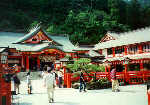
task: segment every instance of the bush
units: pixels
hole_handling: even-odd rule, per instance
[[[109,79],[107,79],[103,78],[101,79],[100,79],[97,81],[96,82],[92,81],[88,83],[87,84],[87,88],[88,90],[99,89],[104,89],[112,87],[111,86],[111,82],[107,80]]]
[[[80,83],[74,83],[73,85],[72,83],[72,88],[77,89],[79,89]]]

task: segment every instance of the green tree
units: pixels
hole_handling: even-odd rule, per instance
[[[129,2],[127,9],[127,22],[129,26],[130,24],[131,28],[132,29],[136,29],[141,27],[141,17],[142,19],[141,14],[141,6],[139,2],[137,1],[139,0],[131,0],[131,2]]]
[[[120,18],[119,13],[119,0],[108,0],[108,7],[110,10],[110,15],[111,19],[117,21],[118,23]]]

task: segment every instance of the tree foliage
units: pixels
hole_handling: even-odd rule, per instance
[[[150,2],[147,0],[147,2],[144,0],[129,0],[131,1],[125,0],[12,0],[1,0],[0,7],[0,11],[1,13],[0,18],[1,20],[0,25],[0,29],[4,31],[8,29],[13,31],[16,30],[20,29],[26,31],[31,26],[35,23],[38,22],[36,23],[42,22],[42,27],[50,33],[61,34],[68,34],[70,38],[73,43],[86,44],[94,44],[98,42],[104,35],[107,31],[119,32],[123,32],[136,29],[138,28],[142,28],[150,25]]]
[[[81,70],[85,70],[87,73],[90,72],[104,72],[105,69],[104,66],[101,65],[101,66],[93,64],[91,64],[91,60],[87,58],[81,58],[79,59],[73,62],[75,63],[71,64],[67,64],[67,68],[68,68],[73,72],[77,72]]]

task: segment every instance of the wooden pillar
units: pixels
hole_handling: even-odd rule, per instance
[[[71,88],[71,73],[67,73],[67,88]]]
[[[127,55],[127,45],[126,47],[125,45],[124,50],[125,55]]]
[[[56,69],[56,65],[58,64],[54,63],[54,69]]]
[[[37,57],[37,65],[39,71],[40,69],[40,60],[38,56]]]
[[[148,105],[150,105],[150,91],[147,92],[148,100]]]
[[[144,69],[143,64],[143,62],[140,62],[140,71],[142,71]]]
[[[112,49],[113,57],[115,57],[115,48],[113,47]]]
[[[127,69],[128,65],[126,63],[125,65],[125,73],[127,73]]]
[[[138,52],[139,54],[143,52],[142,49],[142,45],[138,45]]]
[[[29,71],[29,57],[30,56],[26,55],[26,71]]]
[[[108,66],[108,71],[110,74],[110,66]]]
[[[64,71],[64,87],[68,86],[67,85],[66,79],[67,81],[66,74],[66,67],[65,66],[63,67]]]
[[[107,66],[105,66],[105,72],[107,72]]]
[[[124,77],[124,78],[126,82],[130,79],[127,77],[128,65],[128,64],[123,65],[125,66]]]

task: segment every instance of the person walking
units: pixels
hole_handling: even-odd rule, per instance
[[[14,91],[17,93],[15,94],[20,94],[19,90],[20,80],[17,75],[16,72],[13,76],[14,84]]]
[[[59,88],[62,88],[62,83],[63,79],[62,78],[63,74],[62,71],[58,70],[57,72],[58,78],[58,84]]]
[[[44,86],[45,86],[47,90],[48,98],[49,103],[54,102],[54,91],[56,84],[55,80],[55,76],[54,73],[53,73],[49,70],[50,71],[46,71],[46,75],[44,75]]]
[[[27,86],[28,90],[27,88],[28,94],[32,94],[31,90],[32,92],[32,88],[31,79],[30,71],[29,71],[26,76],[27,80]]]
[[[85,71],[81,70],[80,77],[80,85],[79,90],[81,93],[83,89],[84,91],[85,93],[86,91],[86,84],[84,79],[84,75],[83,72]]]
[[[116,69],[113,65],[111,68],[112,68],[110,75],[112,83],[112,92],[119,92],[120,90],[119,89],[119,85],[118,81],[116,77]]]

